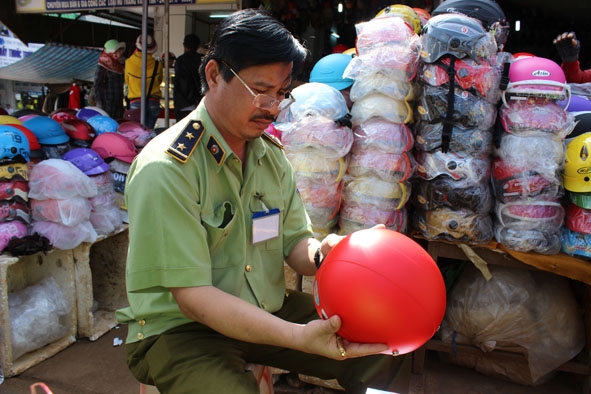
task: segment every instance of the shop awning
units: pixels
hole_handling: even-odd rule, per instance
[[[4,67],[0,68],[0,79],[11,80],[43,84],[51,84],[70,83],[74,80],[91,81],[94,79],[94,75],[101,50],[92,48],[72,46],[54,43],[50,43],[42,47],[27,57],[23,59]]]

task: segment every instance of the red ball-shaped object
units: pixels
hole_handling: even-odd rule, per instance
[[[404,354],[414,351],[426,343],[438,329],[444,316],[446,305],[446,289],[440,270],[426,250],[406,235],[387,229],[364,229],[348,235],[328,254],[317,272],[314,283],[314,297],[316,309],[321,318],[326,319],[334,315],[340,315],[342,325],[338,334],[350,342],[388,344],[393,354]]]

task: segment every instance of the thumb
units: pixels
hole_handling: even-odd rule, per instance
[[[333,333],[336,333],[341,327],[342,323],[341,318],[337,315],[333,315],[327,320],[329,323]]]

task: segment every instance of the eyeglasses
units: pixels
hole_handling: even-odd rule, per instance
[[[295,98],[291,94],[290,92],[287,92],[284,99],[280,100],[265,94],[256,94],[235,71],[225,62],[221,61],[232,73],[242,84],[249,92],[253,97],[252,104],[256,107],[263,110],[272,110],[277,107],[282,111],[289,107],[289,106],[295,102]]]

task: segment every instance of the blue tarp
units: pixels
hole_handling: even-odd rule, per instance
[[[85,81],[93,81],[98,59],[102,49],[72,46],[54,43],[50,43],[40,48],[30,55],[23,59],[4,67],[0,68],[0,79],[20,81],[43,84],[70,84],[74,79]]]

